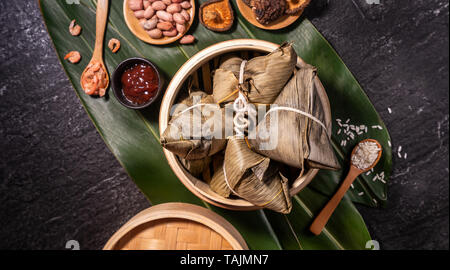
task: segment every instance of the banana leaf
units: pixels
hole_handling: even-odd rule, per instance
[[[354,188],[349,191],[334,213],[322,234],[316,237],[309,233],[308,228],[313,218],[325,204],[347,171],[331,172],[321,172],[311,185],[293,198],[293,209],[290,215],[282,215],[266,210],[243,212],[230,211],[212,206],[200,200],[185,188],[172,172],[165,159],[159,141],[158,118],[159,106],[154,104],[151,108],[141,111],[130,110],[120,105],[110,92],[105,99],[92,98],[84,94],[78,80],[92,54],[95,37],[95,20],[96,0],[69,1],[63,0],[40,0],[39,3],[44,21],[62,65],[87,113],[108,147],[132,179],[153,205],[168,202],[186,202],[206,207],[220,214],[233,224],[244,237],[251,249],[363,249],[370,236],[365,223],[352,202],[356,202],[371,206],[384,205],[387,199],[385,182],[371,180],[374,174],[384,172],[386,181],[390,174],[392,164],[388,133],[380,117],[358,83],[334,50],[307,19],[303,18],[284,30],[273,32],[263,31],[249,24],[241,15],[233,2],[237,19],[232,29],[224,33],[214,33],[195,22],[190,31],[199,40],[194,45],[182,46],[177,43],[165,46],[151,46],[137,39],[128,29],[123,19],[123,0],[110,0],[109,20],[105,40],[115,37],[121,40],[122,48],[116,55],[105,49],[105,63],[110,74],[121,61],[134,56],[147,58],[157,65],[168,81],[183,63],[201,49],[221,41],[238,38],[254,38],[267,40],[280,44],[285,41],[294,41],[296,52],[305,60],[316,67],[330,99],[334,120],[339,119],[369,126],[368,133],[356,139],[370,137],[379,140],[385,153],[372,175],[364,175],[355,181]],[[338,135],[338,126],[334,125],[333,135],[334,147],[343,168],[348,167],[348,156],[356,140],[343,147],[339,144],[342,135]],[[84,56],[77,66],[63,60],[64,54],[77,49]],[[74,18],[83,27],[82,36],[73,38],[68,32],[68,25]],[[372,129],[371,126],[379,126],[383,129]]]

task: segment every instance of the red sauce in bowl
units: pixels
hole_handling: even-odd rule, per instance
[[[157,95],[159,84],[159,79],[157,74],[153,67],[145,63],[140,63],[134,65],[126,70],[122,75],[121,80],[122,86],[122,90],[123,94],[127,100],[134,104],[138,105],[142,105],[147,103]]]

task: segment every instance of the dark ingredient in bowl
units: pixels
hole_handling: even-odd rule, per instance
[[[142,105],[147,103],[156,96],[158,90],[159,82],[158,76],[155,70],[149,65],[145,63],[139,63],[141,64],[136,64],[126,70],[121,77],[122,89],[123,94],[127,100],[136,105]]]

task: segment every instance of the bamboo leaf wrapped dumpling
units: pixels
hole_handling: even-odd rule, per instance
[[[244,139],[233,137],[229,139],[225,152],[225,160],[221,170],[216,171],[210,185],[212,190],[224,197],[229,197],[232,193],[250,202],[257,206],[264,207],[282,213],[290,213],[292,206],[291,199],[289,194],[288,181],[280,172],[278,163],[256,153],[250,150]]]
[[[219,68],[224,70],[231,71],[237,80],[239,78],[240,68],[243,59],[234,54],[228,54],[230,55],[226,55],[222,60],[221,58],[221,63]]]
[[[170,121],[160,140],[162,146],[180,157],[187,160],[198,160],[212,155],[224,149],[226,144],[226,140],[223,135],[223,116],[224,110],[214,103],[213,97],[201,91],[193,92],[193,93],[174,109],[173,116]],[[209,104],[207,105],[192,107],[199,104]],[[197,119],[199,122],[195,123]]]
[[[194,160],[188,160],[180,158],[180,161],[183,166],[191,175],[195,177],[199,177],[201,176],[203,172],[205,172],[210,165],[211,161],[211,157],[207,157],[202,159]]]
[[[256,57],[248,61],[245,66],[244,73],[244,86],[246,89],[248,98],[251,103],[271,104],[279,94],[293,73],[297,62],[297,54],[290,43],[285,43],[268,55]],[[231,57],[222,63],[219,68],[215,70],[214,77],[213,94],[215,102],[220,103],[225,103],[234,101],[238,95],[239,76],[242,59],[237,57]]]
[[[256,137],[248,140],[253,150],[272,159],[297,168],[304,168],[305,161],[311,168],[338,169],[340,168],[331,144],[329,134],[331,134],[331,125],[327,125],[325,121],[324,103],[323,98],[318,94],[315,82],[316,74],[316,68],[305,64],[286,85],[278,97],[273,103],[280,108],[268,112],[265,119],[256,126]],[[310,115],[310,117],[292,110],[296,110]],[[289,136],[282,132],[289,130]],[[271,117],[275,117],[276,121],[271,121]],[[271,134],[268,138],[263,134]]]

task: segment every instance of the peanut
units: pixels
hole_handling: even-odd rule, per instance
[[[153,8],[150,6],[145,10],[144,15],[144,16],[147,20],[148,19],[152,18],[155,12]]]
[[[188,9],[192,7],[192,6],[189,1],[183,1],[185,2],[181,2],[181,4],[180,4],[183,9]]]
[[[156,28],[155,29],[148,31],[147,32],[151,38],[155,39],[159,39],[161,38],[163,34],[162,31]]]
[[[182,34],[183,33],[185,32],[186,28],[184,24],[178,24],[177,22],[176,27],[177,31]]]
[[[129,0],[129,6],[133,11],[135,16],[141,25],[147,32],[151,38],[158,39],[162,38],[163,36],[168,37],[174,37],[185,32],[186,32],[186,22],[190,21],[191,15],[186,11],[192,7],[190,0]],[[189,44],[194,42],[195,38],[190,35],[182,38],[181,44]]]
[[[176,23],[180,24],[184,24],[186,22],[183,16],[179,13],[175,13],[174,15],[173,13],[173,19]]]
[[[190,21],[190,14],[185,10],[183,10],[179,13],[184,17],[185,21]]]
[[[179,13],[181,10],[182,9],[180,5],[176,3],[174,4],[172,4],[167,7],[166,11],[172,14],[175,13]]]
[[[143,1],[141,0],[130,0],[129,3],[129,8],[134,11],[142,10],[143,8]]]
[[[140,19],[139,18],[139,23],[143,28],[144,26],[144,24],[148,21],[144,18]]]
[[[155,1],[157,2],[153,2],[151,6],[152,6],[153,9],[157,11],[161,10],[165,10],[166,9],[166,5],[161,1]]]
[[[158,23],[156,27],[161,30],[166,31],[172,30],[173,29],[173,25],[169,22],[161,22],[159,23]]]
[[[173,22],[173,18],[172,14],[169,13],[165,11],[159,10],[156,12],[157,17],[165,21]]]
[[[150,30],[154,29],[157,25],[158,21],[158,19],[152,19],[148,20],[145,24],[144,22],[144,26],[143,26],[145,30]]]
[[[150,5],[151,7],[151,2],[148,0],[144,0],[143,3],[143,7],[145,11]]]
[[[137,19],[141,19],[145,17],[145,15],[144,17],[145,11],[143,10],[138,10],[140,11],[135,11],[134,14]]]
[[[174,29],[170,31],[163,31],[163,35],[167,37],[173,37],[177,35],[178,33],[179,32],[175,29]]]
[[[195,37],[191,35],[186,35],[180,39],[180,44],[191,44],[195,41]]]

